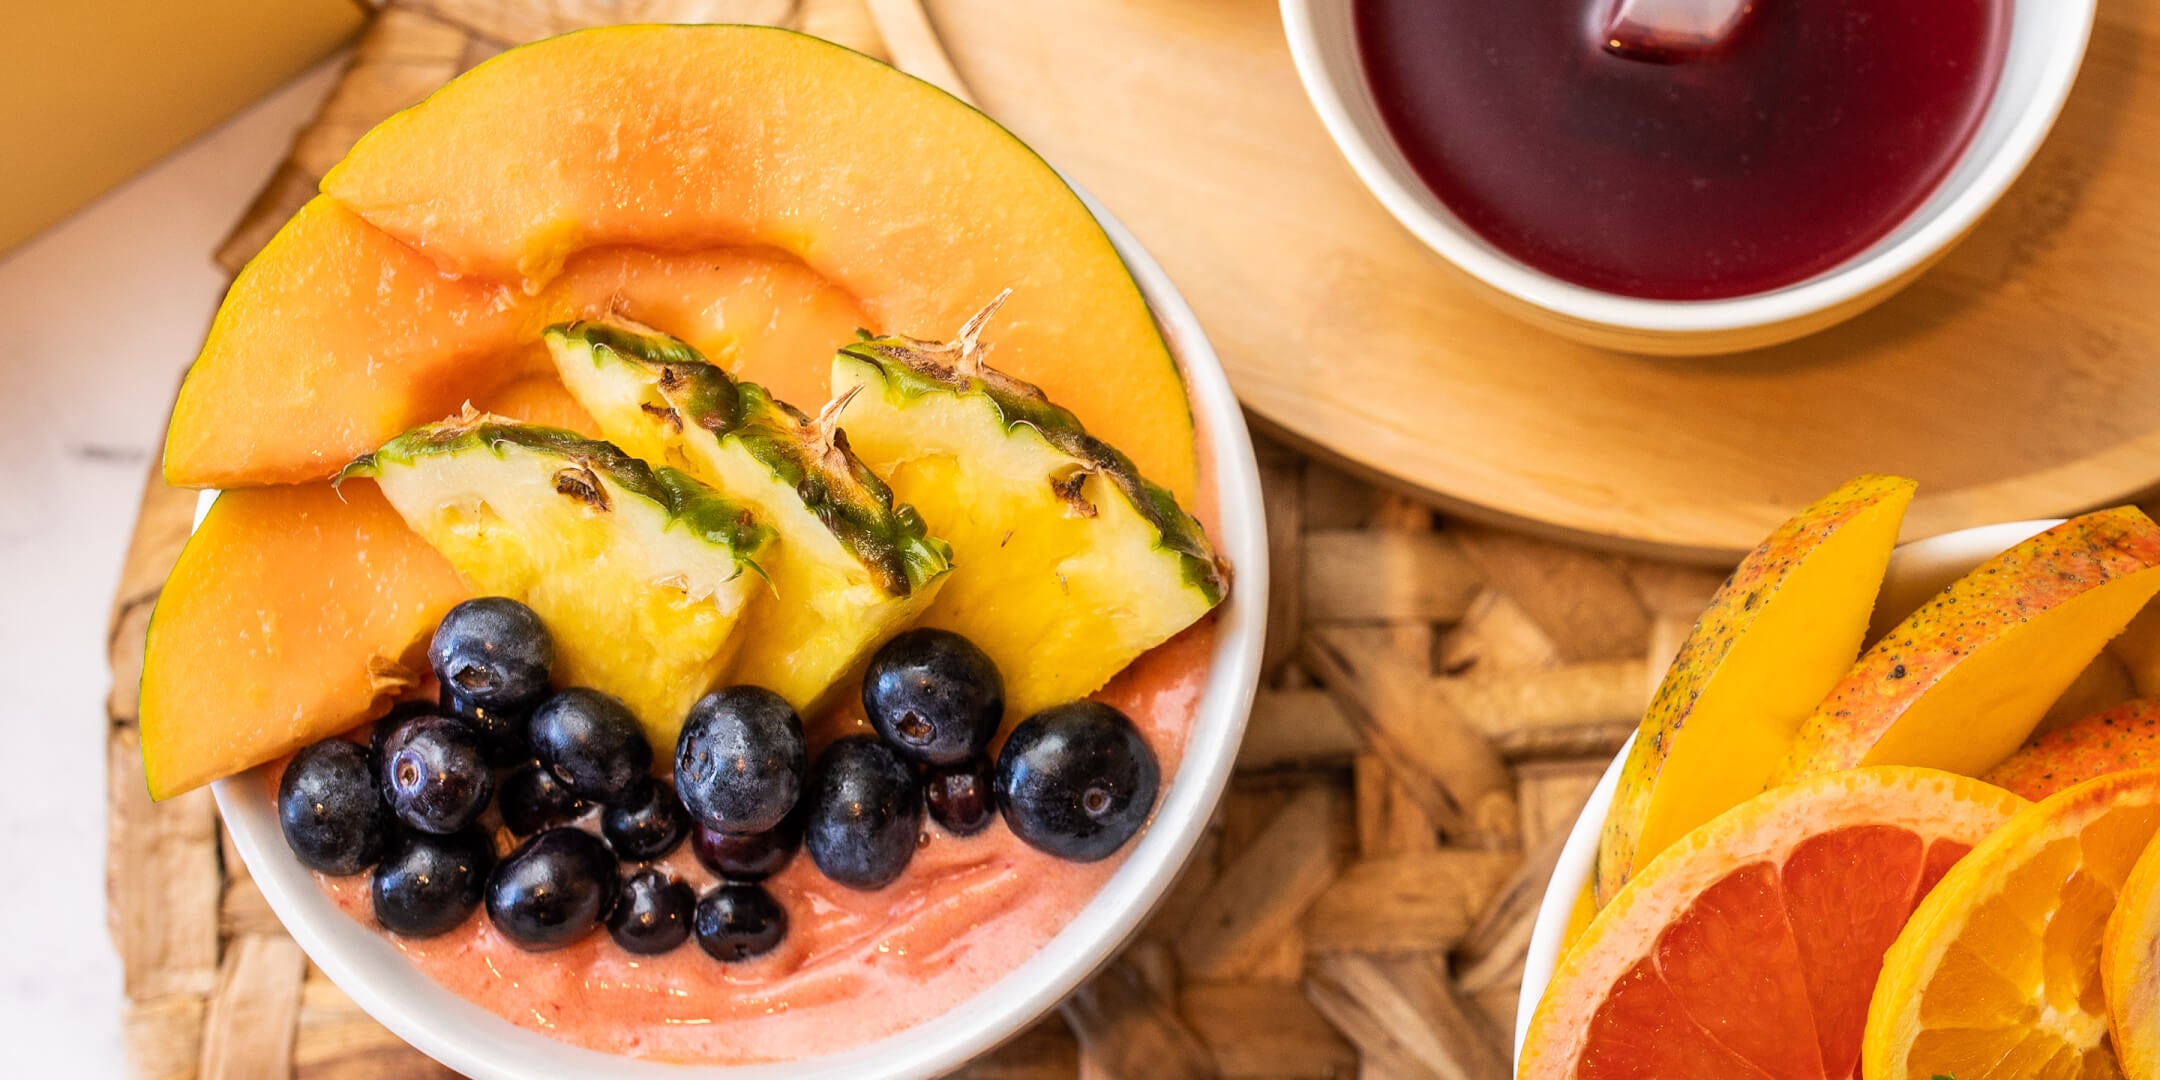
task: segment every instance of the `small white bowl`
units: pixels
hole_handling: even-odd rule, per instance
[[[1472,232],[1426,187],[1397,148],[1375,106],[1355,42],[1351,0],[1279,0],[1286,34],[1303,86],[1335,142],[1360,178],[1397,220],[1481,287],[1479,292],[1504,310],[1560,335],[1599,346],[1662,355],[1702,355],[1763,347],[1804,336],[1861,313],[1909,283],[1966,234],[2028,164],[2062,108],[2083,58],[2094,18],[2095,0],[2012,0],[2012,25],[1998,86],[1967,148],[1934,193],[1887,236],[1828,271],[1790,286],[1737,298],[1702,301],[1664,301],[1621,296],[1573,284],[1525,265]]]
[[[432,982],[383,935],[339,911],[285,846],[272,804],[276,780],[265,766],[215,784],[215,797],[236,847],[273,911],[310,958],[367,1013],[407,1042],[455,1071],[480,1079],[581,1080],[600,1075],[668,1080],[864,1080],[938,1075],[999,1044],[1051,1009],[1116,952],[1161,898],[1199,840],[1226,785],[1257,686],[1268,589],[1268,565],[1257,467],[1243,416],[1216,355],[1192,311],[1164,273],[1124,226],[1083,192],[1146,297],[1186,377],[1196,418],[1212,457],[1219,514],[1219,550],[1235,570],[1234,588],[1220,610],[1212,670],[1178,769],[1164,790],[1154,818],[1099,893],[1038,954],[943,1015],[861,1047],[784,1062],[743,1066],[681,1065],[619,1057],[568,1044],[511,1023]]]
[[[1539,908],[1527,952],[1517,1015],[1515,1052],[1518,1059],[1530,1021],[1561,957],[1561,944],[1576,903],[1592,879],[1597,850],[1621,768],[1633,741],[1632,736],[1608,766],[1571,830]],[[1893,552],[1871,621],[1870,643],[1957,578],[1998,553],[2061,522],[2057,519],[2016,522],[1964,529],[1903,545]]]

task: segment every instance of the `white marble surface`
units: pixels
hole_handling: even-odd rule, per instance
[[[107,614],[146,468],[155,455],[164,412],[226,283],[208,254],[240,214],[334,80],[337,61],[325,64],[0,261],[0,566],[0,832],[0,1046],[6,1047],[5,1076],[124,1076],[119,968],[105,926],[103,811]],[[35,167],[34,151],[9,167]]]

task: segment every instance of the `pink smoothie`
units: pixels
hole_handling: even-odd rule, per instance
[[[893,1033],[949,1010],[1024,962],[1072,919],[1122,863],[1124,853],[1094,864],[1072,864],[1028,848],[998,822],[974,837],[954,838],[926,821],[923,845],[900,880],[878,892],[857,892],[825,879],[804,854],[766,884],[790,915],[788,939],[770,955],[731,966],[712,960],[692,941],[661,957],[637,957],[616,947],[604,929],[560,952],[527,953],[499,935],[482,912],[446,935],[422,941],[388,937],[432,980],[519,1025],[595,1050],[670,1061],[740,1063],[795,1058],[843,1050]],[[1166,789],[1176,774],[1209,672],[1218,616],[1213,615],[1138,660],[1094,697],[1120,708],[1135,721],[1158,757]],[[372,924],[368,875],[319,879],[334,901],[353,918]],[[813,753],[832,738],[868,728],[858,705],[812,724]],[[1203,434],[1196,511],[1212,538],[1218,530],[1210,454]],[[683,844],[664,864],[702,893],[714,880]]]

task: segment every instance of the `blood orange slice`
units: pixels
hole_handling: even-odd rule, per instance
[[[1651,861],[1596,917],[1555,973],[1527,1033],[1518,1075],[1522,1078],[1764,1078],[1820,1080],[1856,1076],[1868,1004],[1884,954],[1919,901],[1963,854],[2027,803],[2013,794],[1969,778],[1923,768],[1873,767],[1828,774],[1764,793],[1710,820]]]

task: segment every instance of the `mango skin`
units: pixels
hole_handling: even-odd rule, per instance
[[[2109,773],[2160,766],[2160,699],[2138,699],[2120,703],[2033,739],[1982,778],[1987,781],[2037,802],[2059,791]]]
[[[1854,551],[1851,557],[1872,559],[1871,576],[1878,586],[1896,533],[1896,525],[1915,492],[1915,482],[1895,476],[1865,475],[1855,478],[1786,521],[1745,558],[1715,594],[1668,669],[1644,717],[1618,783],[1601,842],[1595,882],[1598,904],[1609,901],[1635,871],[1658,852],[1640,848],[1660,781],[1688,784],[1689,778],[1668,778],[1664,769],[1689,724],[1699,719],[1703,692],[1718,675],[1740,641],[1757,625],[1758,616],[1806,561],[1863,514],[1880,511],[1892,515],[1887,535],[1875,551]],[[1853,610],[1840,613],[1838,633],[1850,638],[1831,663],[1847,666],[1858,652],[1875,596],[1872,587]],[[1789,702],[1763,704],[1785,714],[1780,722],[1796,725],[1840,673],[1833,667],[1814,680],[1815,687]],[[1719,770],[1759,768],[1764,779],[1782,747],[1771,747],[1761,762],[1722,761]]]
[[[2135,507],[2120,507],[2079,516],[2007,550],[1953,583],[1876,642],[1802,726],[1773,784],[1864,765],[1910,763],[1980,776],[2008,757],[2027,737],[2056,697],[2160,587],[2160,528]]]

